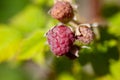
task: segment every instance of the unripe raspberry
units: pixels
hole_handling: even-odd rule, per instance
[[[66,23],[70,21],[73,17],[74,16],[73,9],[69,2],[61,1],[57,1],[52,8],[50,12],[51,16],[56,19],[60,21],[61,22]]]
[[[47,32],[47,34],[46,34],[48,42],[50,46],[51,50],[55,55],[60,56],[64,55],[64,54],[68,53],[75,40],[75,38],[74,34],[71,30],[71,29],[63,25],[58,25],[60,26],[56,26]]]
[[[81,26],[80,25],[79,30],[81,34],[82,35],[78,35],[77,38],[79,40],[84,44],[89,44],[93,39],[94,38],[94,34],[92,30],[90,30],[92,29],[88,27],[84,25],[85,26]]]

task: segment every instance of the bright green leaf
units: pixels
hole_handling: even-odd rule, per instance
[[[39,8],[35,6],[31,5],[30,5],[26,7],[22,12],[17,15],[12,19],[10,24],[12,24],[10,25],[17,29],[22,31],[23,33],[28,32],[30,32],[41,28],[45,28],[46,23],[47,19],[46,15],[45,14],[42,9]]]
[[[114,78],[114,80],[120,80],[120,61],[119,61],[112,63],[110,67],[111,72]]]
[[[21,44],[22,44],[21,47],[21,49],[17,59],[20,60],[27,60],[32,58],[39,57],[39,61],[40,59],[42,63],[44,60],[44,54],[43,49],[44,51],[45,40],[46,42],[44,35],[44,31],[40,30],[36,30],[38,31],[35,31],[26,38],[25,38]]]
[[[35,4],[44,5],[46,2],[46,0],[32,0]]]
[[[0,26],[0,62],[7,61],[9,59],[13,58],[13,57],[17,52],[19,48],[19,44],[21,40],[21,34],[16,30],[12,28],[5,26]]]
[[[68,73],[61,73],[61,74],[58,78],[57,80],[75,80],[75,78],[71,75]]]
[[[111,18],[109,19],[109,23],[110,27],[109,28],[109,32],[117,36],[120,36],[120,13],[117,14]]]

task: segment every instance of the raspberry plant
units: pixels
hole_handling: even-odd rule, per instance
[[[40,78],[36,80],[40,80],[78,80],[120,80],[120,42],[120,12],[114,13],[113,15],[112,11],[116,10],[116,8],[108,9],[104,8],[105,11],[100,11],[100,8],[106,6],[106,2],[109,3],[109,1],[118,1],[120,0],[110,0],[104,1],[106,0],[55,0],[55,4],[50,0],[33,0],[25,6],[21,3],[27,1],[25,0],[20,0],[14,1],[16,0],[9,1],[5,0],[1,0],[0,3],[2,8],[0,8],[1,21],[5,23],[0,24],[0,63],[3,63],[3,64],[0,64],[0,80],[4,78],[6,80],[6,78],[11,79],[12,75],[11,75],[14,71],[15,77],[20,78],[16,76],[21,74],[18,70],[18,75],[15,70],[11,73],[12,72],[8,70],[15,67],[12,66],[19,66],[19,68],[23,67],[27,68],[28,72],[32,73],[31,77]],[[44,34],[51,25],[54,27],[48,31],[46,36],[50,39],[48,42],[50,46],[51,50],[54,55],[50,54],[50,50],[46,44],[46,40]],[[97,18],[104,22],[107,21],[107,26],[102,25],[93,23],[92,19],[96,19]],[[101,13],[107,12],[106,16],[107,15],[112,14],[112,16],[107,17],[102,17]],[[52,18],[47,14],[47,10],[53,5],[49,12],[50,12]],[[58,24],[53,22],[53,18],[59,20]],[[53,6],[58,3],[57,1],[59,1],[59,4],[57,8]],[[3,66],[5,61],[6,65],[8,62],[7,68]],[[20,3],[23,9],[17,10],[20,6]],[[6,18],[9,17],[9,20],[4,21],[4,18]],[[69,2],[72,1],[78,2],[74,6],[74,2]],[[66,57],[73,60],[75,61],[68,60]],[[103,20],[99,18],[107,18]],[[60,56],[60,58],[56,58],[56,56]],[[14,10],[19,12],[11,13],[15,11]],[[115,6],[120,3],[114,4]],[[23,70],[24,74],[26,70]],[[60,28],[59,26],[64,26]],[[93,39],[95,41],[92,43]],[[87,20],[85,23],[85,19]],[[57,37],[53,36],[57,35]],[[97,22],[99,21],[94,20]],[[67,4],[67,6],[64,5]],[[60,25],[59,24],[60,21]]]
[[[74,18],[76,17],[74,13],[76,13],[73,11],[75,11],[71,4],[69,3],[71,2],[65,1],[56,1],[52,8],[50,10],[50,15],[54,18],[58,20],[63,25],[58,25],[53,28],[46,33],[48,34],[46,34],[48,42],[51,48],[51,50],[54,54],[58,56],[62,56],[65,55],[71,59],[74,59],[78,57],[78,54],[79,48],[77,48],[83,46],[81,45],[75,44],[76,41],[78,41],[84,45],[89,44],[93,41],[94,35],[94,33],[92,29],[91,30],[91,26],[86,25],[82,25],[84,24],[79,22]],[[71,29],[73,30],[70,30]]]

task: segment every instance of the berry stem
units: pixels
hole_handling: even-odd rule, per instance
[[[81,35],[80,31],[79,30],[79,24],[81,24],[76,21],[72,19],[68,24],[70,25],[75,32],[75,35]]]
[[[76,21],[72,19],[68,24],[74,28],[80,27],[79,26],[79,24],[81,24]]]

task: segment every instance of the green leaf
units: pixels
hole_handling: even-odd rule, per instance
[[[112,79],[114,78],[109,74],[102,76],[96,78],[95,80],[114,80],[116,79]]]
[[[52,6],[54,2],[54,0],[32,0],[35,4],[40,5],[42,7],[47,6],[45,7],[49,6]]]
[[[31,59],[37,57],[39,57],[39,59],[42,63],[44,60],[44,54],[43,49],[44,51],[45,40],[46,42],[44,35],[44,31],[40,30],[36,30],[38,31],[35,31],[22,41],[21,49],[17,58],[19,60],[26,60]]]
[[[30,5],[26,7],[22,12],[17,15],[12,19],[10,25],[11,23],[11,26],[17,29],[22,31],[24,33],[31,32],[38,29],[45,28],[47,20],[47,18],[45,14],[42,9],[37,7],[37,6]]]
[[[13,58],[13,57],[17,52],[19,48],[19,44],[20,42],[22,37],[20,33],[16,30],[12,28],[6,26],[0,25],[0,62],[6,61],[12,58]]]
[[[0,24],[1,22],[4,23],[8,22],[11,17],[18,13],[23,9],[24,9],[24,7],[30,3],[30,0],[0,0]]]
[[[71,75],[68,73],[64,72],[60,74],[57,80],[75,80],[75,78]]]
[[[109,23],[110,27],[109,28],[109,32],[117,36],[120,36],[120,13],[117,14],[111,18],[109,19]]]
[[[31,0],[36,4],[42,5],[46,4],[47,1],[45,0]]]
[[[120,61],[116,61],[118,62],[113,62],[110,67],[111,72],[112,76],[113,74],[114,80],[120,80]]]

